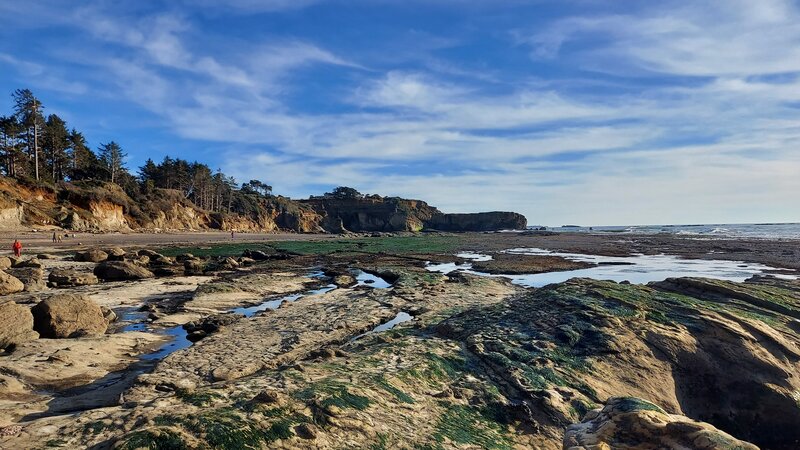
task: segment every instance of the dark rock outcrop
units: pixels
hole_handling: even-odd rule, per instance
[[[512,212],[499,212],[490,212],[463,214],[438,214],[433,216],[429,221],[425,223],[425,227],[428,228],[443,231],[492,231],[509,229],[514,230],[525,229],[527,225],[527,220],[523,215]]]
[[[100,335],[106,332],[107,324],[104,314],[100,307],[85,295],[65,294],[54,296],[37,304],[31,310],[34,320],[34,329],[44,338],[67,338],[85,336]]]
[[[330,233],[355,232],[375,232],[420,231],[424,229],[447,231],[489,231],[505,229],[524,229],[527,224],[525,217],[514,212],[493,212],[469,214],[445,214],[423,201],[373,195],[364,197],[352,198],[314,197],[299,202],[309,206],[325,218],[321,224]]]

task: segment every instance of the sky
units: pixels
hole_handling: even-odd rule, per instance
[[[84,133],[92,146],[114,139],[129,153],[127,165],[134,173],[148,157],[157,161],[168,155],[207,163],[242,182],[257,178],[273,186],[275,192],[300,199],[345,184],[363,192],[422,199],[446,212],[509,210],[524,213],[531,224],[625,225],[630,224],[800,222],[800,3],[796,0],[654,1],[625,0],[156,0],[137,2],[93,0],[0,0],[0,92],[9,93],[0,113],[10,113],[12,90],[30,87],[47,108]]]

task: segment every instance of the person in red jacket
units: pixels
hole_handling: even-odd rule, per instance
[[[20,241],[19,240],[15,240],[12,246],[12,248],[13,252],[16,257],[21,257],[22,245]]]

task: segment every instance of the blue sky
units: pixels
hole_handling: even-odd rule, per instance
[[[93,147],[114,138],[129,152],[128,166],[135,171],[148,157],[159,160],[167,154],[204,162],[244,181],[258,177],[286,196],[305,197],[337,185],[349,185],[365,192],[425,199],[445,211],[512,210],[524,213],[532,224],[620,224],[800,221],[800,5],[795,1],[769,0],[750,1],[482,0],[221,0],[136,2],[32,0],[0,3],[0,92],[28,86],[41,98],[47,109],[85,133]]]

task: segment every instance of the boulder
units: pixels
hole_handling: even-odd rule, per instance
[[[8,273],[10,274],[22,282],[24,286],[24,291],[29,292],[38,292],[47,288],[44,277],[44,269],[33,267],[18,267],[16,268],[8,269]]]
[[[146,249],[142,249],[137,252],[138,257],[139,256],[146,256],[152,259],[154,259],[163,255],[160,254],[152,250]]]
[[[192,259],[184,260],[184,273],[187,275],[202,275],[204,271],[206,264],[204,260],[197,258]]]
[[[105,252],[101,250],[96,249],[92,249],[82,252],[76,253],[75,258],[76,261],[87,262],[92,262],[97,263],[102,262],[108,259],[109,255]]]
[[[160,277],[164,277],[179,276],[184,275],[185,271],[184,267],[180,265],[165,265],[161,266],[157,266],[153,268],[153,272],[155,276]]]
[[[349,287],[353,286],[357,284],[356,278],[351,275],[347,274],[341,274],[343,275],[338,275],[333,278],[333,284],[334,284],[340,287]]]
[[[755,445],[739,440],[707,423],[694,421],[684,416],[669,414],[659,407],[649,402],[633,397],[609,398],[604,408],[588,412],[582,422],[568,426],[563,443],[564,450],[614,449],[643,450],[655,449],[676,450],[690,449],[719,450],[739,449],[744,450],[758,450]]]
[[[66,338],[97,335],[102,335],[107,330],[107,322],[100,306],[84,295],[78,294],[64,294],[54,296],[37,304],[31,310],[34,320],[34,329],[44,338]]]
[[[125,259],[126,253],[124,249],[117,247],[116,247],[106,250],[106,252],[109,260],[117,261],[121,261]]]
[[[181,262],[183,262],[187,260],[193,259],[196,257],[195,256],[189,253],[184,253],[186,254],[181,254],[175,257],[176,261]]]
[[[190,334],[186,337],[191,341],[195,342],[212,333],[216,332],[221,328],[232,324],[243,318],[245,316],[238,314],[217,314],[184,324],[183,327]]]
[[[24,291],[25,286],[20,280],[13,276],[5,272],[0,271],[0,295],[6,295],[14,293]]]
[[[103,306],[100,306],[103,316],[107,323],[109,323],[117,321],[118,317],[116,313],[111,309],[107,307]]]
[[[32,258],[27,260],[22,261],[14,265],[14,268],[38,268],[40,269],[44,267],[43,263],[37,258]]]
[[[98,277],[91,273],[81,272],[75,270],[63,269],[54,269],[49,275],[48,280],[50,287],[60,287],[58,288],[91,285],[98,284]]]
[[[177,261],[173,258],[162,255],[150,256],[150,266],[165,266],[174,265]]]
[[[11,301],[0,303],[0,350],[12,349],[22,343],[35,339],[39,337],[38,333],[33,330],[33,317],[30,308]]]
[[[145,279],[154,277],[153,273],[147,269],[131,262],[121,261],[106,261],[95,267],[94,274],[99,278],[106,281],[121,281]]]
[[[43,260],[51,260],[56,259],[58,258],[54,255],[50,254],[39,254],[35,257],[38,259]]]
[[[0,258],[0,270],[4,270],[9,268],[12,267],[12,262],[11,258],[4,256]]]

